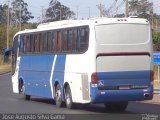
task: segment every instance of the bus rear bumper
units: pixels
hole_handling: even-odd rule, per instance
[[[137,89],[121,90],[98,90],[98,88],[96,87],[91,87],[91,102],[94,103],[98,103],[113,102],[131,101],[136,101],[151,100],[153,97],[153,86],[148,87],[150,88],[142,89]]]

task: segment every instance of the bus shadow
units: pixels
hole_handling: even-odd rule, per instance
[[[102,113],[115,113],[118,114],[116,113],[121,114],[125,114],[130,112],[126,111],[116,111],[106,110],[105,106],[102,104],[77,104],[75,108],[75,109],[82,110],[89,112]]]
[[[134,113],[139,114],[159,114],[160,112],[160,103],[156,103],[144,102],[130,102],[130,103],[127,109],[128,112],[132,113],[136,114]]]
[[[106,110],[104,105],[102,104],[82,104],[76,103],[78,104],[75,104],[73,109],[71,110],[81,110],[93,113],[123,113],[121,114],[125,113],[129,113],[126,111],[121,111],[123,112],[117,111],[108,111]],[[38,98],[31,98],[31,101],[38,102],[46,104],[55,105],[56,107],[55,101],[52,99]],[[64,104],[62,108],[56,108],[59,109],[67,109],[65,105]]]
[[[29,100],[36,102],[44,103],[45,104],[49,104],[56,105],[54,100],[53,99],[41,98],[32,98]]]
[[[160,112],[160,104],[154,104],[139,102],[129,102],[129,104],[126,110],[124,111],[110,111],[106,110],[104,105],[102,104],[75,104],[75,105],[74,109],[71,110],[82,110],[87,112],[96,113],[108,113],[125,114],[159,114]],[[31,101],[33,101],[42,103],[47,104],[53,105],[57,106],[56,105],[53,99],[36,98],[31,98]],[[61,108],[56,108],[59,109],[67,109],[65,105]]]

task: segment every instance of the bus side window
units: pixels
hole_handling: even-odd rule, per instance
[[[38,34],[35,34],[35,52],[38,53],[39,51],[39,38]]]
[[[52,31],[51,38],[53,44],[52,47],[52,51],[55,52],[56,50],[56,32],[54,31]]]
[[[59,52],[61,51],[61,44],[62,40],[61,31],[57,31],[57,35],[56,44],[56,51]]]
[[[87,49],[88,45],[88,41],[89,37],[88,38],[89,34],[89,30],[85,28],[82,28],[81,30],[81,34],[80,47],[80,51],[85,51]]]
[[[23,45],[24,43],[23,48],[24,53],[28,52],[27,51],[27,47],[26,40],[26,35],[23,35]]]
[[[80,51],[80,44],[81,34],[80,29],[77,29],[77,51]]]
[[[68,48],[67,37],[67,31],[65,29],[62,33],[62,42],[63,40],[62,51],[64,52],[68,52]]]
[[[72,30],[68,30],[67,33],[67,40],[69,52],[72,52],[72,48],[73,50],[72,46],[73,36],[73,31]]]
[[[24,39],[24,35],[21,35],[20,38],[20,44],[19,42],[20,46],[19,44],[19,50],[20,54],[24,52],[23,50],[24,44],[23,40],[24,41],[23,37]]]
[[[39,33],[39,42],[40,52],[44,51],[43,50],[43,42],[42,37],[42,33]]]
[[[48,52],[51,52],[52,51],[53,43],[52,38],[52,34],[49,30],[49,32],[47,32],[47,36],[48,46]]]
[[[43,40],[43,52],[47,52],[48,50],[48,46],[47,33],[45,31],[43,34],[43,38],[42,36]]]
[[[72,43],[73,51],[76,52],[77,50],[77,29],[74,29],[73,32],[73,39]]]
[[[31,51],[30,39],[30,35],[27,35],[26,38],[26,46],[27,44],[26,49],[27,54],[28,53],[32,52]]]
[[[35,51],[35,43],[34,34],[30,34],[30,39],[31,45],[30,43],[31,47],[31,52],[34,53]]]

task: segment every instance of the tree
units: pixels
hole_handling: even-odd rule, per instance
[[[130,1],[129,2],[129,15],[132,16],[137,16],[142,18],[146,18],[150,20],[152,18],[153,12],[153,3],[152,3],[147,0],[132,0]]]
[[[46,10],[46,14],[45,17],[46,17],[44,21],[45,22],[57,21],[62,20],[66,20],[72,18],[74,18],[75,14],[74,12],[70,10],[71,9],[66,6],[61,4],[59,1],[55,0],[51,0],[49,4],[49,8]]]
[[[154,51],[160,51],[160,32],[153,32],[153,36],[152,34],[153,38],[154,48]]]
[[[0,23],[5,23],[6,25],[7,19],[7,13],[8,7],[5,3],[4,5],[0,5]]]
[[[27,23],[29,20],[34,18],[32,15],[32,13],[28,11],[27,6],[28,8],[28,4],[26,3],[22,0],[14,0],[11,4],[11,23],[15,25],[16,25],[21,22],[23,25],[23,23]]]
[[[6,25],[4,24],[0,24],[0,54],[2,54],[4,49],[6,46]]]

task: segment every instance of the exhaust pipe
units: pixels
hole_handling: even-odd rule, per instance
[[[147,98],[151,95],[148,93],[144,93],[144,97]]]

